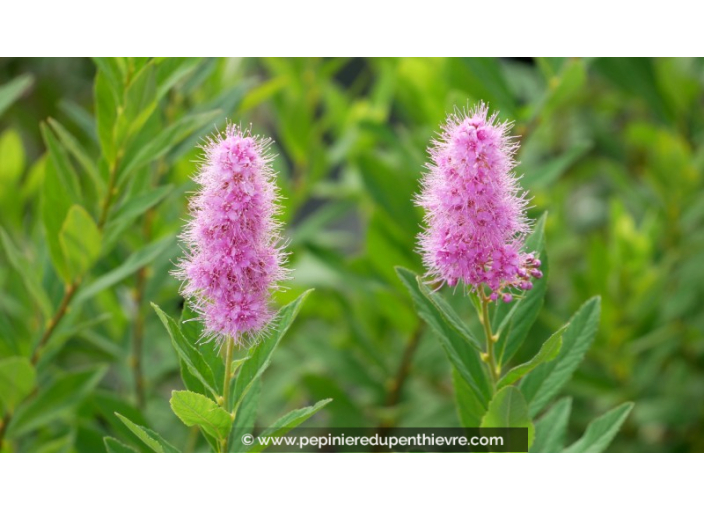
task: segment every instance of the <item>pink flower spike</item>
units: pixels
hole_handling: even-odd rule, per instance
[[[501,294],[506,302],[512,298],[502,290],[511,287],[528,290],[530,276],[539,277],[543,274],[535,268],[541,265],[533,253],[524,253],[524,241],[531,228],[526,216],[527,201],[525,192],[521,190],[513,170],[516,164],[513,157],[519,145],[507,134],[512,124],[498,122],[496,114],[489,115],[487,106],[481,103],[472,110],[450,114],[438,140],[434,140],[429,150],[431,160],[422,179],[422,190],[415,203],[424,208],[426,228],[420,235],[420,250],[430,278],[436,283],[442,282],[453,285],[460,281],[476,292],[484,285],[488,286],[491,301]]]
[[[182,294],[200,315],[204,323],[204,337],[220,342],[231,337],[239,345],[247,338],[254,339],[267,328],[275,315],[270,306],[270,295],[280,281],[288,278],[288,271],[283,267],[286,257],[279,232],[280,226],[274,217],[278,210],[277,188],[268,150],[272,140],[257,137],[235,125],[228,125],[225,132],[208,139],[203,147],[204,157],[195,180],[201,187],[189,202],[191,216],[180,238],[186,243],[185,257],[180,260],[174,275],[184,282],[181,289]]]

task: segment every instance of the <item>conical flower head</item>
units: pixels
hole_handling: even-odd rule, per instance
[[[499,123],[495,114],[489,116],[488,108],[482,103],[469,112],[450,114],[438,140],[434,140],[429,150],[431,160],[422,181],[422,191],[416,203],[425,208],[426,229],[420,236],[420,248],[429,275],[436,282],[443,282],[453,286],[461,281],[475,291],[484,283],[489,287],[492,300],[501,295],[505,301],[511,301],[510,288],[528,289],[532,287],[529,277],[540,277],[539,262],[533,254],[523,252],[523,244],[530,227],[525,213],[527,201],[513,172],[515,166],[514,155],[518,146],[508,134],[511,124]]]
[[[201,187],[190,201],[191,217],[181,237],[187,246],[185,257],[181,260],[175,275],[183,281],[182,294],[200,314],[204,323],[204,335],[219,341],[229,337],[238,342],[255,337],[264,330],[273,318],[274,314],[270,307],[270,294],[287,275],[283,265],[285,258],[279,233],[280,227],[274,218],[278,208],[277,190],[268,150],[271,140],[256,137],[236,126],[230,124],[224,132],[208,140],[204,147],[204,157],[195,180]]]

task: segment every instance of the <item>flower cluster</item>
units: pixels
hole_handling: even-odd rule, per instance
[[[507,302],[512,299],[511,288],[527,290],[532,287],[530,277],[541,278],[540,263],[534,254],[522,252],[525,237],[530,229],[525,213],[527,202],[525,194],[520,189],[513,171],[515,164],[513,156],[519,146],[507,134],[511,124],[497,122],[496,114],[489,116],[487,107],[482,103],[471,111],[449,115],[439,140],[435,140],[429,150],[431,161],[422,182],[422,192],[415,202],[426,209],[425,217],[427,228],[420,236],[420,247],[429,275],[435,281],[454,286],[461,280],[475,292],[483,283],[489,287],[492,301],[500,297]]]
[[[269,305],[270,294],[279,281],[287,278],[287,270],[282,267],[286,257],[282,250],[279,225],[274,218],[277,208],[277,189],[271,164],[272,158],[267,151],[271,141],[256,137],[236,126],[230,124],[225,132],[208,140],[204,147],[205,156],[195,180],[201,187],[190,203],[192,216],[182,236],[187,246],[187,255],[180,261],[176,276],[185,282],[181,292],[204,319],[204,336],[221,341],[226,338],[232,338],[240,344],[244,337],[254,337],[263,331],[275,316]]]

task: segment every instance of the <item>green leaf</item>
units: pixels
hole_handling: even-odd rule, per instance
[[[251,348],[248,353],[248,358],[242,365],[239,373],[234,383],[234,390],[231,397],[232,401],[226,405],[236,413],[244,398],[255,382],[264,372],[269,365],[274,351],[298,314],[303,302],[313,289],[309,289],[299,296],[296,300],[282,308],[277,316],[275,330],[259,343]]]
[[[0,215],[2,215],[3,223],[7,225],[20,226],[25,212],[25,195],[18,190],[27,189],[28,185],[21,181],[25,170],[26,157],[22,138],[15,129],[6,129],[0,136]],[[31,180],[29,175],[24,182]]]
[[[158,60],[157,71],[157,99],[161,98],[177,83],[193,71],[201,62],[201,58],[175,58],[165,58],[162,60]]]
[[[498,382],[497,388],[500,389],[517,381],[529,373],[541,364],[551,361],[559,354],[562,344],[563,327],[556,332],[542,345],[540,350],[531,360],[512,369]]]
[[[478,399],[474,391],[468,385],[454,366],[452,369],[455,403],[460,422],[463,427],[470,428],[480,427],[482,416],[486,413],[486,407]]]
[[[205,362],[212,372],[219,392],[223,393],[223,383],[225,371],[225,365],[223,357],[221,354],[222,347],[215,341],[210,341],[206,342],[204,338],[203,317],[194,310],[191,303],[186,302],[183,307],[179,325],[184,338],[192,346],[197,346],[197,350]]]
[[[566,151],[560,155],[551,159],[539,167],[527,172],[521,181],[522,187],[526,189],[533,189],[539,187],[547,187],[555,181],[569,168],[588,153],[593,148],[593,142],[589,141],[583,141],[575,144]]]
[[[196,347],[184,337],[181,329],[174,319],[160,309],[156,304],[152,303],[152,305],[168,332],[174,347],[179,357],[186,365],[190,371],[216,399],[222,394],[220,384],[215,378],[213,371],[205,360],[203,356]]]
[[[608,412],[592,421],[588,426],[584,434],[580,439],[564,450],[565,452],[576,453],[599,453],[604,451],[609,445],[634,406],[632,402],[627,402]]]
[[[156,453],[179,453],[179,450],[165,440],[157,433],[148,428],[136,424],[118,413],[114,413],[131,432]]]
[[[16,406],[28,396],[29,396],[34,387],[36,379],[36,373],[35,369],[27,358],[21,357],[11,357],[0,360],[0,413],[14,412]]]
[[[174,241],[172,237],[169,236],[155,241],[137,251],[132,253],[120,266],[104,274],[89,284],[81,288],[74,301],[74,304],[80,303],[93,296],[99,292],[116,284],[153,261],[166,250],[173,245]]]
[[[412,202],[408,197],[412,196],[416,188],[416,182],[414,176],[408,172],[406,168],[393,165],[381,158],[377,154],[363,153],[360,160],[360,169],[365,187],[369,195],[381,209],[385,212],[387,217],[393,220],[407,231],[413,231],[417,226],[419,220]]]
[[[661,120],[670,122],[674,120],[675,114],[666,94],[663,94],[658,85],[653,59],[629,57],[616,59],[600,58],[594,62],[594,69],[613,82],[612,83],[634,98],[639,97],[647,103],[652,112],[658,115]]]
[[[494,316],[493,324],[494,329],[500,337],[495,347],[496,356],[499,366],[503,366],[508,363],[518,350],[525,340],[542,307],[547,287],[548,271],[548,264],[547,255],[544,248],[544,231],[547,213],[544,213],[535,225],[534,231],[526,241],[526,252],[537,252],[541,260],[543,276],[540,280],[535,280],[533,289],[525,292],[522,298],[508,304],[502,302],[497,304],[497,310]]]
[[[515,106],[514,94],[512,93],[501,68],[501,63],[499,59],[495,58],[481,58],[474,57],[470,58],[463,58],[462,61],[471,73],[473,79],[468,85],[470,89],[481,97],[491,102],[493,107],[500,109],[502,113],[510,118],[515,118]]]
[[[559,391],[562,386],[568,381],[582,360],[593,340],[597,330],[600,313],[600,297],[594,297],[588,301],[576,312],[567,325],[562,337],[562,348],[556,359],[539,367],[522,379],[520,386],[522,391],[530,405],[531,416],[536,416]]]
[[[116,439],[108,436],[103,438],[103,439],[107,453],[136,453],[135,450],[122,443]]]
[[[534,426],[528,413],[528,407],[525,399],[520,390],[512,386],[508,386],[497,392],[489,404],[488,410],[482,420],[481,425],[482,428],[520,428],[524,427],[528,428],[528,448],[532,444],[535,432]]]
[[[61,188],[61,193],[67,193],[72,203],[79,203],[81,198],[81,191],[77,173],[70,161],[66,152],[46,124],[41,123],[41,132],[48,150],[51,161],[53,164],[62,187]],[[58,193],[58,190],[53,191]]]
[[[9,82],[1,86],[0,87],[0,116],[18,99],[32,86],[34,80],[32,76],[26,74],[15,78]]]
[[[325,406],[333,400],[331,399],[325,399],[312,406],[292,411],[278,420],[264,431],[259,437],[279,437],[285,435],[287,432],[303,423]],[[256,440],[254,446],[247,451],[250,453],[255,453],[260,452],[266,449],[268,445],[259,444]]]
[[[103,155],[108,166],[113,166],[116,162],[117,152],[115,134],[115,127],[118,117],[118,98],[109,79],[103,71],[99,71],[96,76],[94,94],[95,100],[96,126],[99,140]]]
[[[245,452],[248,447],[241,440],[242,436],[253,431],[256,421],[262,384],[259,378],[245,397],[237,413],[232,427],[228,444],[230,452],[237,453]]]
[[[204,432],[221,441],[229,435],[232,424],[232,419],[230,414],[220,407],[212,400],[205,396],[189,391],[173,391],[170,404],[173,411],[186,426],[199,426]]]
[[[106,373],[107,367],[100,367],[78,372],[68,373],[52,381],[50,385],[43,387],[35,397],[26,401],[19,406],[8,428],[8,437],[15,437],[39,428],[56,419],[67,415],[91,393]]]
[[[103,244],[105,253],[117,244],[124,232],[128,229],[135,219],[154,207],[160,202],[166,198],[173,189],[173,185],[165,185],[141,194],[130,199],[119,208],[105,226],[105,240]]]
[[[485,409],[491,397],[492,392],[490,380],[477,351],[461,333],[451,325],[432,300],[427,297],[429,293],[422,290],[423,285],[418,277],[412,272],[405,268],[397,267],[396,272],[409,291],[421,318],[430,325],[436,334],[451,363],[475,394],[478,400]]]
[[[559,76],[554,77],[550,82],[550,86],[539,108],[535,110],[535,115],[539,114],[545,118],[550,118],[555,112],[569,104],[571,100],[583,90],[587,81],[587,67],[584,59],[570,59],[563,65]]]
[[[71,202],[67,194],[56,192],[64,187],[52,162],[48,159],[45,165],[41,207],[47,245],[52,263],[59,277],[67,284],[71,283],[71,275],[68,269],[59,239],[59,234],[71,206]]]
[[[205,394],[207,390],[200,380],[195,376],[194,376],[189,368],[181,358],[179,361],[180,371],[181,378],[184,384],[185,388],[196,393]]]
[[[51,118],[47,121],[56,133],[65,149],[73,156],[93,182],[97,191],[100,192],[104,191],[105,186],[98,172],[97,167],[92,159],[74,136],[63,127],[60,123]]]
[[[216,110],[220,112],[220,116],[216,118],[219,125],[226,120],[225,115],[232,116],[237,114],[245,93],[257,79],[242,79],[234,86],[225,88],[222,93],[213,99],[201,104],[194,108],[194,115]],[[209,136],[213,129],[213,123],[209,124],[205,124],[188,136],[181,142],[173,150],[169,151],[169,160],[176,161],[182,159],[184,155],[192,150],[194,145],[199,144],[205,136]]]
[[[123,146],[127,140],[141,129],[155,110],[157,104],[156,87],[156,72],[154,64],[151,62],[138,71],[125,90],[125,94],[123,115],[118,116],[116,130],[117,147]]]
[[[63,113],[92,141],[99,142],[97,134],[96,123],[95,119],[85,108],[70,100],[64,98],[59,101],[59,110]]]
[[[98,68],[106,78],[115,96],[122,96],[125,78],[124,77],[126,68],[122,58],[104,57],[94,57],[92,59]]]
[[[433,292],[419,280],[418,287],[426,299],[432,303],[441,315],[444,320],[453,328],[472,346],[476,348],[478,352],[483,352],[484,348],[482,344],[473,334],[468,327],[464,324],[462,320],[438,292]]]
[[[86,274],[97,260],[101,250],[102,235],[89,213],[79,205],[72,205],[69,211],[59,234],[59,238],[64,258],[71,280],[81,277]]]
[[[51,302],[42,285],[36,268],[14,245],[9,236],[4,229],[0,227],[0,240],[10,264],[21,277],[25,286],[46,319],[53,313],[53,308]]]
[[[15,193],[14,188],[20,180],[25,166],[25,154],[21,138],[17,132],[12,129],[7,129],[0,137],[0,197],[5,198],[10,192]]]
[[[168,153],[173,147],[192,133],[216,119],[220,113],[219,109],[199,114],[189,115],[184,117],[164,130],[152,140],[141,148],[132,156],[126,155],[119,173],[118,186],[121,186],[135,170],[157,160]]]
[[[131,198],[117,209],[113,215],[112,219],[108,224],[105,231],[109,231],[112,223],[117,223],[126,222],[137,218],[163,200],[174,189],[173,185],[169,184],[152,189]]]
[[[572,397],[565,397],[556,402],[536,423],[536,430],[534,443],[531,448],[531,452],[554,453],[562,451],[567,431],[568,422],[571,410],[572,401]]]

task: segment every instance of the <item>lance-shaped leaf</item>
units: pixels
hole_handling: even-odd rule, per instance
[[[231,409],[236,413],[244,398],[254,383],[263,373],[269,365],[274,351],[297,315],[304,300],[313,289],[305,292],[294,301],[281,309],[278,315],[274,331],[259,343],[249,350],[248,358],[241,366],[240,371],[233,384],[235,389],[231,393],[231,402],[227,402],[227,407]]]
[[[63,225],[59,233],[59,240],[69,276],[73,280],[86,274],[97,260],[101,250],[102,235],[92,218],[85,209],[78,205],[73,205],[69,210]]]
[[[115,128],[118,117],[118,111],[120,107],[118,95],[115,90],[114,85],[109,76],[103,70],[99,70],[96,76],[94,84],[95,111],[96,119],[96,128],[103,156],[108,166],[113,167],[116,163],[117,156],[116,137],[116,132]]]
[[[81,191],[77,173],[70,160],[63,146],[61,145],[47,125],[42,123],[41,126],[42,135],[48,150],[50,158],[56,170],[63,187],[60,192],[67,194],[73,203],[79,203],[81,196]],[[54,191],[59,192],[59,190]]]
[[[103,440],[107,453],[136,453],[135,450],[112,437],[107,436],[103,438]]]
[[[455,404],[460,422],[463,427],[472,428],[480,426],[482,418],[486,412],[486,407],[478,398],[475,393],[468,385],[464,379],[459,373],[454,366],[452,369]]]
[[[156,108],[156,73],[154,64],[150,62],[138,71],[125,90],[123,107],[115,125],[117,146],[124,146],[129,138],[135,134],[142,128]]]
[[[31,392],[34,387],[36,379],[36,372],[34,368],[27,358],[17,356],[7,358],[0,360],[0,413],[8,412],[12,413],[17,405],[25,399]]]
[[[190,115],[184,117],[164,130],[152,140],[133,154],[126,154],[122,167],[119,173],[118,185],[122,185],[135,170],[156,160],[165,155],[180,142],[192,133],[214,121],[220,114],[219,110]]]
[[[592,342],[597,330],[600,313],[600,297],[594,297],[585,303],[573,316],[566,327],[562,337],[562,348],[557,358],[550,362],[542,365],[523,378],[520,385],[522,391],[529,403],[531,416],[536,416],[558,392],[561,388],[570,378],[584,357]]]
[[[0,227],[0,243],[3,247],[10,264],[21,277],[25,286],[32,297],[36,306],[41,310],[44,317],[49,317],[53,312],[53,308],[50,300],[41,283],[41,280],[36,270],[27,257],[22,254],[13,243],[9,236],[4,229]]]
[[[544,188],[548,186],[558,179],[566,170],[572,166],[589,152],[593,146],[593,142],[587,140],[576,143],[561,155],[556,157],[552,158],[543,164],[538,165],[526,171],[526,175],[522,179],[522,186],[526,189]]]
[[[92,59],[96,66],[106,78],[116,96],[121,96],[123,92],[125,77],[127,70],[126,62],[123,58],[103,57],[94,57]]]
[[[67,284],[71,283],[71,275],[67,267],[60,241],[59,235],[72,203],[68,194],[59,192],[64,186],[53,163],[47,159],[44,170],[44,179],[42,189],[42,202],[41,207],[43,223],[46,234],[45,238],[53,267],[61,279]]]
[[[48,122],[57,135],[62,145],[76,160],[87,175],[91,178],[98,193],[104,193],[105,184],[100,176],[96,165],[93,158],[87,154],[85,150],[77,139],[63,126],[55,120],[50,118]]]
[[[528,430],[528,446],[530,449],[535,433],[535,429],[528,412],[528,407],[525,399],[520,390],[512,386],[508,386],[497,392],[489,404],[488,410],[481,423],[481,428],[519,428],[526,427]]]
[[[477,399],[485,409],[491,397],[492,392],[491,385],[478,351],[452,324],[430,298],[428,298],[428,293],[421,290],[424,286],[418,277],[412,272],[404,268],[397,267],[396,272],[409,291],[421,318],[431,326],[452,364],[474,393]]]
[[[197,378],[212,395],[217,399],[221,394],[221,389],[219,381],[217,381],[213,372],[200,351],[190,342],[185,338],[177,322],[162,310],[156,304],[152,303],[152,305],[168,332],[175,350],[180,358],[185,364],[193,375]]]
[[[18,99],[30,88],[34,81],[33,76],[26,74],[15,78],[9,82],[0,86],[0,115],[2,115],[5,111],[11,105]]]
[[[173,86],[185,77],[189,75],[201,62],[201,58],[183,57],[173,57],[169,58],[157,58],[157,99],[161,99]]]
[[[273,438],[282,436],[292,429],[298,426],[307,420],[330,402],[333,399],[325,399],[312,406],[295,410],[287,414],[278,420],[268,428],[259,436],[260,438],[267,437]],[[264,450],[270,445],[261,443],[255,440],[255,445],[247,451],[250,453],[256,453]]]
[[[106,373],[107,368],[102,366],[78,372],[67,373],[53,380],[48,384],[41,388],[37,395],[27,400],[17,407],[16,413],[8,428],[8,437],[15,437],[35,430],[54,420],[67,415],[91,393]]]
[[[123,232],[127,229],[134,220],[153,208],[166,197],[173,189],[173,185],[165,185],[145,192],[131,198],[119,207],[112,216],[105,227],[106,237],[105,245],[109,247],[113,246],[118,240]]]
[[[157,240],[130,254],[120,266],[103,274],[99,277],[81,289],[75,299],[74,303],[79,303],[108,288],[111,287],[131,275],[139,269],[150,263],[175,243],[173,237],[167,236],[167,237]]]
[[[547,286],[548,272],[548,263],[547,254],[544,248],[544,230],[547,214],[541,216],[535,227],[534,231],[526,241],[526,251],[538,253],[542,264],[541,269],[543,276],[540,280],[533,280],[534,286],[531,290],[525,292],[522,298],[516,300],[509,304],[501,302],[497,303],[497,309],[492,322],[494,330],[499,334],[499,339],[495,347],[496,357],[499,365],[504,366],[513,357],[525,340],[542,307]]]
[[[180,328],[185,339],[193,346],[197,345],[197,349],[205,362],[210,368],[218,385],[218,391],[223,392],[222,383],[224,379],[225,369],[225,365],[223,357],[221,354],[222,347],[216,342],[203,343],[203,319],[193,308],[189,302],[186,302],[183,308],[180,323]],[[236,373],[234,368],[231,373]]]
[[[447,323],[454,329],[472,346],[476,348],[478,352],[483,352],[484,347],[481,342],[477,339],[453,309],[438,292],[432,292],[426,285],[422,283],[419,277],[415,277],[418,283],[418,287],[426,299],[432,303]]]
[[[525,363],[515,367],[508,372],[498,383],[497,387],[499,389],[512,384],[520,379],[542,364],[553,360],[559,354],[562,344],[563,327],[560,330],[556,332],[542,345],[540,350],[532,359]]]
[[[604,451],[609,445],[634,406],[632,402],[627,402],[608,412],[592,421],[588,426],[584,434],[580,439],[564,450],[565,452],[578,453],[599,453]]]
[[[179,453],[179,450],[164,439],[157,433],[150,429],[136,424],[118,413],[115,413],[116,415],[130,431],[142,441],[146,445],[156,453]]]
[[[532,452],[555,453],[562,451],[567,431],[568,422],[571,410],[572,399],[569,396],[561,399],[550,408],[536,423],[536,428],[535,439],[530,451]]]
[[[252,432],[256,421],[262,384],[260,379],[254,383],[252,388],[245,397],[236,415],[230,434],[230,439],[228,443],[230,452],[236,453],[245,452],[249,447],[243,443],[241,439],[244,434],[248,434]]]

